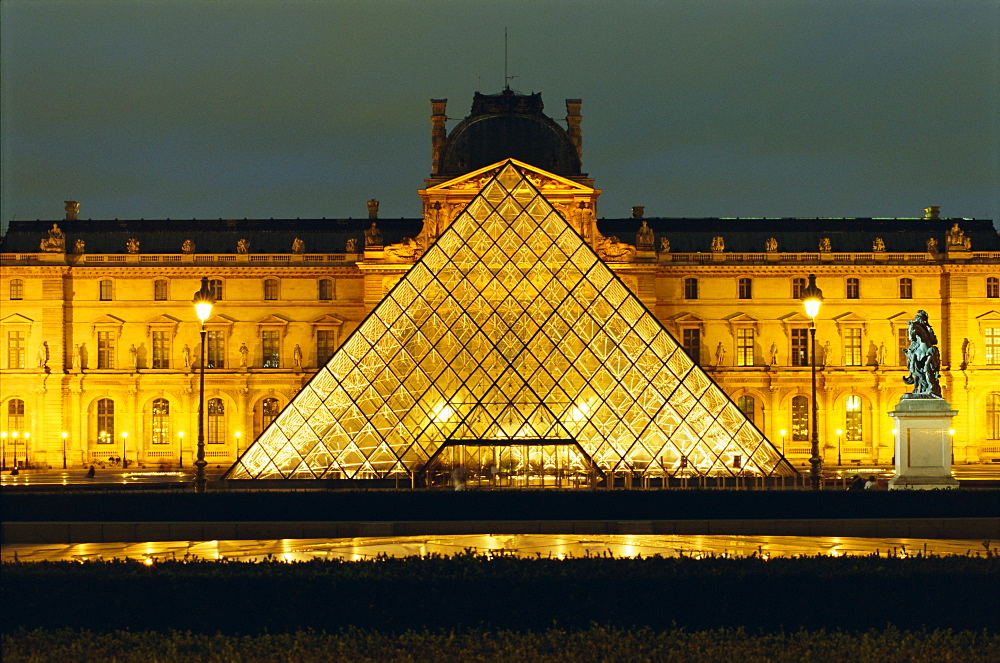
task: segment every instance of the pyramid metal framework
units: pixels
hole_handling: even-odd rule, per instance
[[[511,161],[507,162],[365,319],[330,359],[225,474],[227,479],[412,478],[435,467],[447,471],[459,463],[472,472],[597,473],[628,471],[648,476],[794,475],[795,471],[718,386],[687,355],[667,331]]]

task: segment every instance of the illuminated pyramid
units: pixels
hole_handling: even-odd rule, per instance
[[[226,479],[287,479],[408,477],[459,462],[473,470],[547,472],[633,472],[648,476],[792,475],[795,471],[699,366],[695,365],[660,323],[598,257],[513,163],[507,162],[375,308],[328,361],[227,472]]]

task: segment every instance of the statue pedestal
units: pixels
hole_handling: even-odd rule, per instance
[[[958,413],[945,400],[934,398],[914,398],[901,400],[894,411],[888,413],[895,421],[897,432],[895,439],[895,474],[889,482],[889,489],[949,489],[958,487],[958,481],[953,478],[951,470],[951,436],[949,432],[952,418]]]

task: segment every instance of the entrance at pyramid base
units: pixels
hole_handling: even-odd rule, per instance
[[[594,463],[593,459],[575,439],[553,439],[503,438],[499,439],[456,439],[444,441],[417,473],[417,485],[429,487],[453,486],[457,488],[585,488],[603,485],[607,474]]]

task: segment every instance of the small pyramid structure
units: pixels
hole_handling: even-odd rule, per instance
[[[693,362],[663,326],[543,196],[514,161],[497,164],[496,174],[353,332],[331,358],[225,474],[227,480],[409,477],[428,467],[447,446],[550,449],[562,445],[579,451],[572,457],[599,473],[625,470],[659,476],[794,475],[795,470],[700,367]]]

